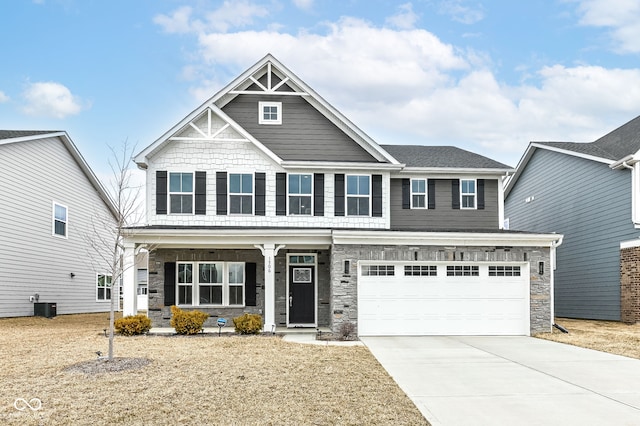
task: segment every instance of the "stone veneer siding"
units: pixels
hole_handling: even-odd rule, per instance
[[[149,287],[148,294],[149,304],[148,315],[152,322],[153,327],[170,327],[171,312],[169,306],[164,306],[164,262],[197,262],[214,261],[237,262],[251,262],[256,263],[256,306],[234,307],[215,307],[195,306],[184,307],[185,310],[195,309],[208,313],[210,316],[205,323],[205,327],[216,327],[216,320],[221,317],[227,319],[229,327],[233,327],[232,318],[248,313],[264,315],[264,258],[259,250],[199,249],[157,249],[149,252]],[[290,251],[281,250],[275,258],[275,293],[276,303],[275,320],[278,327],[286,326],[287,280],[286,258],[287,253],[299,254],[312,253],[317,255],[318,281],[317,285],[318,295],[318,326],[327,327],[330,323],[330,283],[329,276],[330,250],[294,250]]]
[[[620,249],[620,278],[621,298],[621,321],[628,324],[632,324],[640,321],[640,247]]]
[[[369,245],[333,245],[332,250],[331,268],[332,294],[331,306],[332,318],[332,332],[339,334],[341,325],[346,322],[350,322],[357,326],[357,281],[359,260],[404,261],[410,262],[439,261],[493,261],[498,262],[503,261],[522,262],[527,260],[530,264],[530,328],[531,334],[551,331],[550,256],[549,248],[517,247],[500,249],[493,247],[466,247],[451,249],[434,246],[391,246]],[[350,270],[348,274],[344,273],[344,260],[350,260]],[[544,275],[538,275],[538,262],[544,262]]]

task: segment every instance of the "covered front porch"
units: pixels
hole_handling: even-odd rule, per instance
[[[331,290],[330,250],[331,230],[271,229],[246,229],[141,227],[129,228],[125,243],[123,283],[124,315],[135,315],[138,311],[134,268],[130,267],[137,252],[143,248],[149,251],[148,313],[154,328],[170,327],[171,306],[176,305],[185,310],[197,309],[210,314],[205,327],[217,330],[216,321],[224,317],[232,328],[232,319],[245,313],[262,315],[265,333],[284,328],[306,328],[331,327]]]

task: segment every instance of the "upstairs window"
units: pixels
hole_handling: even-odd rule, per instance
[[[427,204],[426,203],[427,198],[426,185],[426,179],[411,179],[411,208],[426,208]]]
[[[62,237],[67,238],[67,207],[54,203],[53,210],[53,235]]]
[[[461,208],[466,209],[476,209],[476,180],[461,180],[460,183],[461,204]]]
[[[249,215],[253,214],[253,174],[233,174],[229,174],[229,196],[230,214],[244,214]]]
[[[282,102],[259,102],[259,124],[265,124],[280,125],[282,122]]]
[[[169,189],[170,209],[170,213],[182,213],[189,214],[193,213],[193,200],[194,194],[193,173],[187,173],[173,172],[169,174]]]
[[[371,177],[364,175],[348,175],[346,184],[347,202],[347,215],[352,216],[368,216],[370,213],[370,183]]]
[[[312,209],[312,174],[290,174],[288,177],[289,211],[289,215],[311,215]]]

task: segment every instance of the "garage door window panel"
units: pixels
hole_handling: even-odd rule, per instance
[[[362,265],[362,276],[395,276],[395,269],[394,265]]]
[[[517,277],[521,276],[521,270],[520,266],[508,266],[491,265],[489,268],[489,277]]]
[[[451,277],[452,276],[472,276],[476,277],[479,276],[479,266],[467,265],[448,265],[447,268],[447,276]]]
[[[437,265],[405,265],[404,268],[404,276],[437,276]]]

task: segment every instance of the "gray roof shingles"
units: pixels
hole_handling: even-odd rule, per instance
[[[59,131],[45,130],[0,130],[0,140],[11,139],[25,137],[35,136],[45,134],[53,133],[57,133]]]
[[[475,153],[451,146],[433,146],[411,145],[380,145],[384,149],[401,163],[405,163],[407,167],[438,168],[464,168],[487,169],[500,169],[511,170],[511,167]]]

